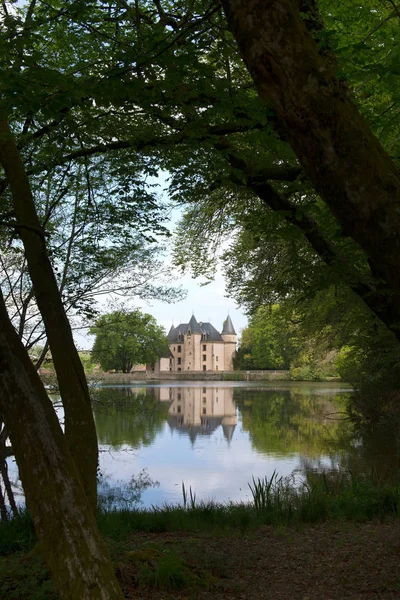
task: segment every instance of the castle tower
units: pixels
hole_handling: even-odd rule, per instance
[[[222,331],[221,336],[224,342],[225,349],[224,356],[224,367],[225,371],[233,371],[233,358],[236,352],[236,348],[237,336],[231,319],[229,314],[224,322]]]
[[[201,346],[200,346],[202,334],[201,329],[194,315],[193,314],[188,324],[187,329],[184,335],[184,347],[185,351],[184,360],[184,371],[201,371]]]

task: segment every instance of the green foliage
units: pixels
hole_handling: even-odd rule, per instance
[[[184,484],[184,482],[182,482],[182,489],[183,503],[184,509],[190,509],[194,510],[196,507],[196,493],[192,491],[192,487],[190,485],[189,490],[189,495]]]
[[[91,353],[89,352],[79,352],[79,356],[81,361],[84,368],[85,374],[92,374],[95,372],[96,368],[96,364],[92,359]]]
[[[379,482],[373,477],[353,476],[350,472],[310,473],[304,482],[280,477],[275,471],[271,477],[253,479],[250,485],[253,501],[248,503],[234,503],[198,502],[190,511],[181,506],[166,505],[146,510],[113,510],[99,513],[98,520],[100,531],[110,540],[124,542],[130,539],[135,531],[149,532],[198,531],[217,534],[223,532],[242,532],[246,529],[256,528],[265,524],[284,525],[299,523],[315,523],[327,520],[347,519],[360,522],[378,519],[398,517],[400,504],[400,487],[398,479],[390,483]],[[181,560],[173,554],[162,552],[149,546],[133,552],[130,557],[140,563],[146,563],[146,571],[142,583],[149,577],[146,584],[157,586],[156,579],[168,578],[166,564],[158,565],[159,559],[164,558],[174,573],[174,565]],[[25,529],[26,537],[20,537],[21,547],[27,549],[33,544],[29,531]],[[0,584],[4,586],[15,586],[18,582],[5,572]],[[14,544],[3,548],[3,555],[20,555]],[[1,523],[2,532],[11,539],[6,530],[13,530],[13,521]],[[6,564],[0,560],[0,571]],[[154,568],[158,570],[159,565],[161,570],[155,575]]]
[[[235,369],[290,369],[290,377],[295,380],[323,380],[338,377],[335,359],[338,350],[349,334],[348,321],[352,316],[355,322],[357,316],[355,310],[350,316],[345,304],[349,294],[341,294],[333,286],[317,294],[314,298],[296,302],[291,298],[279,305],[259,307],[250,317],[248,327],[243,330],[237,355],[235,359]]]
[[[37,543],[32,520],[30,514],[27,510],[21,510],[18,516],[7,521],[0,521],[0,555],[23,551],[27,552]]]
[[[240,345],[237,357],[235,357],[235,368],[240,369],[289,369],[295,350],[292,339],[293,335],[293,329],[292,325],[280,311],[278,306],[271,307],[260,307],[255,314],[250,317],[248,326],[242,330]]]
[[[154,362],[161,356],[167,355],[168,349],[168,344],[165,332],[162,327],[158,326],[156,320],[149,314],[143,314],[137,309],[131,312],[120,310],[100,317],[90,329],[90,333],[96,336],[92,352],[92,360],[99,362],[105,371],[113,370],[125,373],[130,372],[134,365]]]
[[[140,587],[148,587],[168,591],[181,590],[185,588],[192,587],[199,583],[199,579],[191,570],[187,562],[174,552],[170,550],[165,549],[161,551],[156,548],[148,547],[131,554],[130,558],[139,562],[139,570],[137,578]]]
[[[394,335],[378,322],[374,322],[371,328],[363,329],[358,336],[353,337],[352,346],[343,348],[337,357],[337,367],[340,374],[354,385],[355,391],[349,404],[350,415],[357,424],[368,431],[385,431],[388,435],[392,430],[397,431],[400,421],[399,400],[400,378],[400,358],[399,345]]]
[[[38,550],[32,550],[30,554],[26,555],[18,554],[15,560],[10,560],[9,556],[5,559],[0,559],[0,597],[13,599],[16,598],[25,598],[31,600],[57,600],[59,597],[54,583],[48,571]]]
[[[345,345],[355,349],[354,337],[370,331],[371,319],[348,288],[371,283],[372,277],[365,255],[352,240],[345,237],[338,223],[302,172],[289,145],[279,135],[272,115],[260,101],[221,13],[213,4],[191,2],[99,4],[95,2],[46,5],[37,2],[28,18],[28,5],[13,5],[13,11],[3,15],[0,43],[2,106],[9,117],[28,170],[38,210],[45,229],[52,259],[68,312],[93,318],[96,294],[112,290],[173,300],[178,292],[148,284],[148,272],[158,273],[157,240],[166,233],[166,208],[148,181],[161,170],[169,172],[169,196],[186,210],[176,237],[175,260],[183,268],[191,267],[194,274],[212,278],[220,255],[228,281],[228,292],[256,318],[257,311],[277,304],[288,313],[282,331],[286,331],[292,318],[297,322],[292,340],[295,355],[286,356],[276,328],[255,336],[253,352],[244,342],[237,355],[237,368],[274,368],[291,363],[293,377],[319,379],[336,374],[324,357]],[[375,134],[392,157],[398,157],[400,144],[398,15],[391,4],[368,0],[361,5],[349,1],[336,3],[319,1],[320,25],[316,34],[320,46]],[[31,290],[14,226],[8,189],[0,197],[3,248],[9,243],[12,255],[1,281],[12,311],[14,289],[23,272],[23,290]],[[310,217],[313,233],[327,241],[335,257],[329,259],[309,242],[301,225]],[[271,204],[256,191],[266,184],[292,204]],[[24,334],[29,347],[40,328],[34,318],[34,298]],[[7,277],[12,263],[19,263],[10,289]],[[352,371],[339,358],[341,373]]]
[[[312,341],[308,343],[308,349],[303,351],[298,354],[290,370],[290,376],[292,380],[309,381],[325,381],[339,378],[339,372],[337,368],[336,351],[332,351],[327,353],[321,353],[320,348],[314,349],[310,348]],[[344,382],[349,379],[343,378]]]

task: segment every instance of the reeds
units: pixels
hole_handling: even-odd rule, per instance
[[[182,482],[182,493],[183,497],[184,509],[187,509],[190,505],[190,507],[193,511],[196,507],[196,494],[192,491],[192,487],[190,485],[189,490],[189,498],[186,490],[184,482]],[[189,499],[190,503],[188,501]]]
[[[178,505],[166,504],[148,509],[137,507],[120,510],[98,510],[98,522],[101,532],[110,539],[123,540],[133,531],[161,532],[182,530],[191,531],[206,531],[217,534],[227,531],[240,532],[266,524],[281,526],[302,523],[313,523],[337,519],[361,522],[373,519],[398,518],[400,502],[400,484],[382,484],[370,479],[354,476],[350,473],[341,473],[311,477],[306,482],[281,477],[274,471],[271,477],[253,478],[249,486],[252,498],[250,502],[236,503],[220,503],[213,501],[199,501],[191,486],[187,487],[182,483],[183,504]],[[0,523],[0,554],[6,554],[28,549],[36,543],[32,524],[28,511],[22,511],[18,518]]]

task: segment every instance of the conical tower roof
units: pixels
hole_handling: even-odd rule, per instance
[[[202,332],[198,323],[194,315],[193,313],[188,325],[190,328],[192,333],[199,333],[201,334]]]
[[[236,333],[232,323],[232,321],[229,315],[228,315],[223,325],[222,335],[236,335]]]

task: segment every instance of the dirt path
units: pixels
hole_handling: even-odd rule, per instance
[[[189,598],[203,600],[215,599],[328,600],[360,599],[381,598],[400,598],[400,521],[389,524],[371,523],[366,524],[334,523],[305,527],[300,530],[289,528],[284,529],[266,528],[242,536],[214,537],[183,533],[144,535],[135,534],[129,542],[129,550],[118,552],[119,576],[127,598],[167,600]],[[172,553],[180,559],[195,579],[183,589],[158,589],[150,589],[139,584],[138,565],[146,563],[144,571],[153,569],[160,556],[168,556]]]

